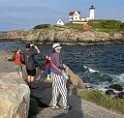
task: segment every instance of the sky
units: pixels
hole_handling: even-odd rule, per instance
[[[88,17],[89,15],[89,9],[91,6],[92,4],[95,8],[95,19],[111,19],[122,20],[120,21],[124,22],[124,0],[0,0],[0,31],[19,30],[29,30],[33,28],[35,26],[41,24],[56,24],[59,19],[63,19],[65,23],[69,22],[69,17],[68,15],[70,11],[80,11],[81,13],[81,17]]]

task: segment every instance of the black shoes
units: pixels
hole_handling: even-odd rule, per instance
[[[37,89],[38,87],[39,86],[29,85],[29,88],[32,89]]]

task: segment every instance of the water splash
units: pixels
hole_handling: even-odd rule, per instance
[[[84,65],[83,67],[85,68],[85,72],[83,74],[79,74],[79,76],[83,79],[85,83],[88,88],[95,89],[104,90],[105,88],[105,91],[107,87],[111,85],[116,83],[119,84],[124,87],[124,74],[116,75],[108,73],[107,73],[97,70],[90,68]]]
[[[124,74],[119,74],[121,75],[116,76],[118,75],[115,76],[117,81],[118,81],[118,83],[124,87]]]
[[[92,73],[97,73],[95,72],[99,73],[99,70],[97,70],[90,68],[86,66],[83,67],[86,69],[87,69]]]

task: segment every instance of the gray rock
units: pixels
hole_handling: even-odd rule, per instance
[[[118,97],[124,99],[124,91],[119,93],[118,92]]]
[[[120,85],[118,84],[114,84],[108,87],[114,89],[116,90],[121,91],[123,90],[123,87]]]
[[[9,73],[0,73],[0,118],[27,118],[28,116],[29,105],[30,99],[30,92],[29,88],[23,80],[23,79],[19,77],[19,76],[16,72],[13,72]]]
[[[78,88],[82,89],[86,89],[85,85],[83,81],[84,80],[80,80],[82,79],[80,78],[69,69],[68,72],[70,77],[68,81],[73,85],[77,87]]]
[[[116,93],[112,90],[107,90],[106,93],[108,95],[111,97],[116,97]]]

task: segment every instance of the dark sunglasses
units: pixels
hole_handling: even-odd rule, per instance
[[[59,47],[57,50],[61,50]]]

